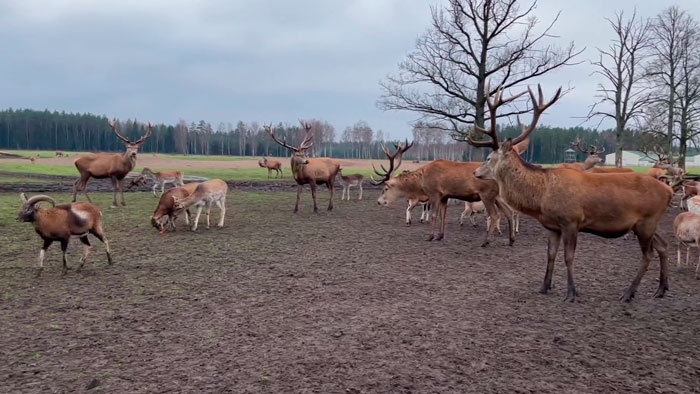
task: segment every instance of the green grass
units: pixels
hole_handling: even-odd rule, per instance
[[[37,154],[41,158],[52,158],[56,157],[55,153],[56,151],[32,150],[1,150],[4,152],[15,154],[22,156],[31,157],[37,157]],[[83,152],[61,151],[65,154],[67,154],[72,157],[87,153]]]
[[[165,154],[157,153],[157,156],[161,158],[196,161],[234,161],[259,160],[261,156],[230,156],[208,155],[192,155],[170,154]],[[55,158],[55,151],[31,150],[1,150],[4,152],[20,155],[20,156],[31,157],[48,158]],[[71,157],[75,157],[89,152],[62,151],[63,153],[68,155]],[[144,155],[150,155],[153,153],[141,153]]]

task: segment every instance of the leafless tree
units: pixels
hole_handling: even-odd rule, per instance
[[[421,113],[426,120],[441,122],[464,138],[464,130],[474,125],[483,127],[486,119],[485,107],[487,95],[495,93],[495,89],[500,86],[506,89],[529,82],[533,79],[563,66],[574,64],[574,58],[582,52],[575,48],[573,42],[561,49],[550,42],[553,37],[552,29],[559,15],[541,31],[537,31],[538,21],[534,14],[537,2],[533,2],[521,8],[519,0],[450,0],[446,6],[432,8],[432,19],[429,31],[417,40],[416,49],[399,64],[399,72],[380,83],[383,91],[378,103],[379,107],[385,110],[406,110]],[[522,113],[526,110],[513,110],[500,113],[499,117]],[[485,92],[487,78],[492,80],[493,91]]]
[[[650,22],[638,17],[635,11],[629,19],[625,19],[623,12],[616,13],[615,19],[606,19],[616,35],[607,49],[598,48],[599,60],[593,62],[597,69],[594,73],[603,77],[605,81],[598,84],[597,93],[598,101],[592,106],[587,117],[604,119],[609,118],[615,121],[616,127],[616,147],[615,166],[622,167],[623,132],[630,121],[639,121],[645,107],[653,99],[644,68],[651,44],[649,36],[650,30]]]
[[[652,32],[654,60],[651,64],[650,73],[653,76],[662,101],[666,103],[666,139],[665,148],[669,153],[673,151],[674,127],[674,119],[676,103],[676,92],[680,84],[679,71],[683,38],[687,31],[692,19],[686,12],[681,10],[676,5],[666,9],[656,17],[651,26]]]
[[[678,73],[679,83],[674,93],[676,102],[675,108],[679,134],[679,166],[684,169],[688,142],[694,140],[700,133],[700,27],[697,22],[691,19],[687,25],[680,44],[680,57]]]

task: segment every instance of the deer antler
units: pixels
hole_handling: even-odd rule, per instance
[[[590,152],[583,148],[582,145],[582,139],[579,137],[577,137],[575,141],[570,143],[571,146],[578,149],[580,152],[590,154]]]
[[[646,146],[640,147],[639,149],[645,156],[653,161],[658,162],[660,162],[663,158],[664,154],[662,149],[657,145],[656,144],[653,148],[653,152],[656,156],[656,158],[652,157],[651,153]]]
[[[593,155],[600,155],[600,154],[605,152],[605,150],[604,146],[600,145],[590,145],[590,154]]]
[[[135,144],[140,144],[144,143],[147,139],[151,137],[152,133],[152,129],[153,127],[151,123],[149,122],[147,127],[147,131],[145,135],[140,138],[135,142],[132,143]]]
[[[561,95],[561,87],[558,88],[552,99],[545,103],[542,89],[540,84],[538,84],[538,99],[536,99],[532,89],[528,86],[528,90],[533,107],[533,117],[530,125],[526,127],[521,125],[523,131],[520,136],[517,137],[511,142],[515,145],[527,138],[535,129],[542,113],[559,99]]]
[[[117,130],[117,124],[118,124],[116,119],[115,118],[112,122],[108,122],[113,131],[117,136],[117,137],[125,143],[130,144],[131,142],[129,139],[121,135]]]
[[[313,140],[313,136],[311,133],[312,126],[307,123],[307,122],[303,120],[299,120],[300,123],[304,129],[306,134],[304,139],[300,145],[299,150],[303,151],[307,149],[313,145],[312,138]]]
[[[281,141],[275,137],[274,133],[274,129],[272,125],[272,123],[269,124],[271,125],[265,125],[264,128],[270,135],[273,140],[278,144],[294,152],[297,152],[301,149],[286,144],[286,138],[282,141]]]
[[[372,164],[374,172],[382,178],[376,179],[370,174],[370,182],[374,185],[379,185],[390,179],[394,171],[396,171],[401,165],[403,153],[412,147],[414,142],[409,143],[406,139],[405,145],[394,143],[396,150],[393,156],[386,147],[382,143],[382,149],[389,160],[389,167],[388,171],[381,163],[380,166],[383,172],[381,172]],[[395,160],[398,156],[398,162],[396,165]]]
[[[490,81],[487,81],[485,86],[486,98],[486,102],[489,109],[491,125],[490,130],[487,130],[477,125],[474,125],[474,129],[490,137],[490,140],[476,140],[469,136],[467,138],[468,142],[473,146],[478,147],[490,147],[495,150],[497,150],[499,145],[497,130],[497,111],[500,106],[516,99],[523,95],[525,92],[520,93],[504,99],[502,86],[499,86],[496,91],[492,100],[490,96]]]

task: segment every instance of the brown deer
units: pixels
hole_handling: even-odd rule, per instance
[[[55,153],[55,157],[64,157],[64,155],[62,151],[56,151]]]
[[[672,181],[682,179],[686,172],[683,169],[672,164],[668,154],[658,145],[653,146],[653,153],[646,148],[641,148],[640,151],[646,156],[654,162],[653,166],[646,174],[664,182],[669,179],[663,175],[668,175]]]
[[[306,151],[313,145],[313,135],[310,133],[311,127],[305,120],[300,122],[305,131],[305,136],[299,147],[289,146],[284,139],[281,141],[275,136],[272,124],[265,126],[265,130],[269,133],[272,139],[278,144],[289,150],[292,154],[291,159],[291,167],[294,178],[298,186],[294,213],[298,212],[300,197],[303,189],[303,185],[308,184],[310,185],[314,208],[314,212],[318,212],[316,194],[318,184],[326,184],[330,192],[328,211],[333,210],[334,181],[340,169],[340,164],[335,160],[328,158],[309,158]]]
[[[143,184],[147,178],[150,179],[154,182],[152,190],[153,196],[157,198],[156,189],[160,186],[162,196],[165,191],[165,184],[173,184],[175,187],[184,185],[184,175],[182,171],[172,170],[154,172],[146,167],[142,169],[141,174],[137,178],[133,179],[129,187],[129,189],[133,186]]]
[[[593,168],[598,164],[602,163],[603,159],[600,157],[600,153],[605,152],[604,148],[600,149],[599,150],[597,146],[591,145],[589,151],[582,147],[582,142],[581,138],[577,138],[575,141],[570,143],[573,149],[574,147],[581,152],[587,154],[587,157],[583,163],[563,163],[556,166],[560,168],[576,169],[574,170],[584,171],[589,170]]]
[[[271,173],[273,170],[277,172],[275,178],[283,176],[282,169],[282,163],[278,161],[269,160],[265,157],[264,157],[258,162],[259,166],[263,168],[267,168],[268,172],[268,180],[271,176]]]
[[[578,294],[575,286],[573,263],[579,231],[609,238],[621,237],[631,230],[637,235],[643,256],[636,276],[621,298],[625,302],[631,301],[648,267],[655,249],[660,257],[660,278],[656,297],[663,297],[668,289],[667,265],[668,261],[667,244],[657,232],[659,223],[665,213],[673,194],[671,187],[642,174],[630,173],[595,174],[560,168],[544,168],[530,164],[513,150],[513,145],[530,135],[534,130],[542,113],[560,98],[561,87],[550,101],[544,102],[542,90],[538,85],[539,99],[528,89],[533,109],[533,117],[529,126],[522,126],[522,133],[516,139],[499,142],[498,131],[493,121],[490,130],[479,129],[488,137],[485,141],[469,138],[469,143],[476,147],[490,147],[493,151],[486,162],[476,170],[475,175],[482,179],[493,179],[498,183],[502,197],[511,207],[538,220],[549,232],[546,273],[540,292],[545,294],[551,290],[553,266],[560,242],[563,238],[567,271],[567,300],[574,302]],[[496,119],[498,107],[522,94],[506,99],[502,97],[503,90],[499,88],[493,97],[488,97],[487,102],[491,119]]]
[[[87,192],[87,183],[91,178],[100,179],[109,178],[111,179],[114,192],[114,198],[111,207],[114,208],[117,206],[117,190],[120,190],[122,205],[126,205],[123,192],[123,180],[126,176],[135,166],[137,153],[140,148],[152,134],[152,126],[149,122],[146,134],[136,141],[132,141],[117,132],[117,124],[116,120],[109,125],[115,134],[125,145],[126,151],[122,154],[91,153],[79,157],[74,163],[80,174],[80,178],[74,183],[73,192],[73,202],[75,202],[79,190],[82,190],[89,202],[92,202]]]
[[[206,207],[206,228],[210,229],[210,216],[212,204],[216,204],[220,210],[220,219],[217,225],[218,228],[223,228],[226,210],[225,206],[228,189],[228,185],[222,179],[214,179],[198,184],[194,191],[185,197],[179,197],[175,193],[171,196],[174,203],[173,208],[176,210],[185,210],[194,205],[197,205],[197,213],[191,229],[193,231],[197,230],[199,218],[203,207]]]
[[[378,201],[379,205],[386,205],[398,199],[417,197],[423,195],[427,196],[434,213],[429,240],[441,240],[444,236],[446,225],[447,202],[449,198],[472,202],[479,201],[484,201],[488,213],[494,222],[498,219],[499,209],[506,213],[509,226],[510,244],[514,243],[514,237],[512,225],[512,215],[510,209],[498,199],[498,186],[495,181],[476,179],[473,172],[481,163],[471,162],[464,163],[445,160],[437,160],[430,163],[413,172],[396,176],[391,175],[400,167],[402,154],[413,145],[406,142],[405,146],[401,144],[396,145],[396,151],[393,155],[383,146],[385,154],[389,160],[389,169],[382,168],[383,172],[374,168],[374,172],[381,177],[377,179],[372,178],[371,182],[376,185],[385,184]],[[487,232],[486,239],[481,246],[488,246],[496,227],[492,225]],[[436,234],[438,216],[441,221],[440,232]]]
[[[341,202],[347,193],[348,202],[350,199],[350,188],[354,186],[359,186],[359,195],[358,200],[362,200],[363,192],[363,186],[364,176],[361,174],[356,174],[342,175],[342,168],[339,168],[338,173],[340,179],[340,183],[343,188],[342,196],[341,197]]]
[[[176,219],[182,211],[175,208],[175,203],[173,197],[183,198],[187,197],[195,191],[199,184],[199,182],[195,182],[171,189],[161,195],[158,205],[151,218],[151,224],[163,234],[167,230],[176,230]],[[190,214],[189,209],[185,209],[185,220],[187,225],[190,225]]]

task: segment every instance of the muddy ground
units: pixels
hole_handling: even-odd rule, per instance
[[[426,243],[426,225],[403,226],[403,204],[386,208],[375,205],[376,191],[369,191],[365,201],[337,201],[335,211],[311,214],[309,192],[303,196],[301,213],[292,214],[294,193],[232,190],[229,195],[226,227],[160,234],[147,223],[156,201],[148,193],[129,193],[127,208],[108,209],[111,194],[93,193],[102,208],[116,263],[107,267],[102,245],[95,239],[90,265],[81,272],[60,273],[60,248],[55,244],[48,253],[49,265],[40,279],[32,278],[40,242],[29,224],[14,223],[17,195],[0,193],[0,392],[24,393],[59,392],[356,393],[613,393],[688,393],[700,391],[700,287],[689,268],[671,265],[671,291],[665,299],[651,298],[657,286],[658,262],[653,264],[632,304],[620,304],[617,300],[634,275],[640,256],[636,240],[607,240],[582,234],[577,254],[576,275],[581,296],[578,303],[565,303],[565,270],[561,255],[556,263],[553,294],[542,295],[537,292],[544,274],[546,238],[539,224],[525,217],[515,246],[509,248],[503,236],[487,248],[480,248],[484,226],[459,228],[455,221],[460,209],[452,207],[446,241]],[[78,242],[70,244],[70,265],[76,267],[81,247]],[[673,211],[663,221],[662,232],[670,242]],[[55,194],[60,201],[69,201],[67,194]],[[327,191],[322,191],[321,206],[327,202]]]

